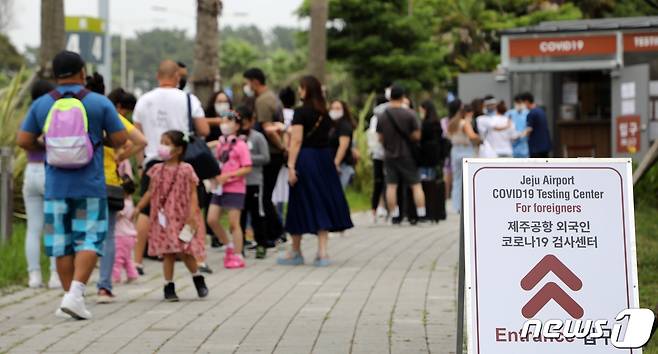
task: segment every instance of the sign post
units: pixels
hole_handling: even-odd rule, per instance
[[[466,264],[466,283],[468,354],[527,354],[572,353],[585,354],[642,353],[641,349],[618,349],[625,336],[614,331],[615,324],[624,325],[616,317],[622,310],[639,307],[637,281],[631,159],[465,159],[464,164],[464,224]]]
[[[89,17],[66,17],[65,21],[66,39],[66,49],[80,54],[87,64],[103,64],[106,51],[105,23],[101,19]],[[110,78],[106,76],[106,82]]]

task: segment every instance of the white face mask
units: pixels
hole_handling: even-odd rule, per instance
[[[233,134],[234,130],[233,124],[231,123],[224,123],[220,124],[220,129],[223,135],[228,136],[232,134]]]
[[[243,88],[243,90],[244,94],[248,97],[253,97],[254,95],[254,91],[249,84],[245,84]]]
[[[216,114],[220,115],[221,114],[230,110],[230,105],[226,102],[216,102],[214,105],[215,110]]]
[[[410,108],[408,104],[404,103],[400,105],[402,106],[401,107],[405,109],[409,109]]]
[[[385,93],[385,97],[387,101],[390,101],[391,99],[391,88],[386,88]]]
[[[524,111],[526,109],[526,105],[524,104],[515,104],[515,109],[520,112]]]
[[[332,110],[328,112],[330,117],[333,121],[341,119],[343,117],[344,113],[342,110]]]

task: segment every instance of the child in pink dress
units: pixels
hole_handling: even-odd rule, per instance
[[[243,235],[240,223],[241,213],[245,203],[246,191],[246,175],[252,171],[252,163],[249,148],[243,137],[237,135],[243,119],[236,113],[223,117],[220,127],[222,132],[217,149],[217,157],[221,165],[221,175],[216,178],[216,182],[219,186],[213,193],[207,217],[208,224],[213,230],[216,235],[222,233],[222,227],[220,223],[220,218],[223,211],[227,210],[230,230],[233,239],[227,244],[224,263],[226,269],[243,268],[245,264],[242,254],[243,242]]]
[[[150,203],[150,228],[148,242],[148,255],[163,257],[163,270],[165,282],[164,297],[166,301],[178,301],[173,280],[174,276],[174,267],[177,257],[181,258],[190,272],[199,297],[203,298],[208,295],[208,289],[203,276],[199,273],[196,258],[205,257],[204,233],[203,220],[198,206],[197,185],[199,181],[191,165],[182,161],[187,147],[188,139],[183,132],[172,130],[164,133],[161,138],[158,154],[163,163],[156,164],[148,171],[148,175],[151,179],[149,190],[140,201],[133,215],[137,215],[146,205]]]
[[[121,270],[125,270],[128,284],[139,277],[133,261],[132,251],[135,245],[137,232],[131,218],[135,209],[132,199],[132,195],[135,191],[135,184],[123,184],[123,188],[125,194],[123,210],[118,213],[115,225],[115,244],[116,252],[112,275],[114,283],[121,283]],[[118,167],[119,176],[126,176],[132,179],[132,173],[129,161],[125,159]]]

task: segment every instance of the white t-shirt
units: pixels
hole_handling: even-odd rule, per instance
[[[492,117],[486,116],[477,117],[478,131],[481,137],[486,140],[499,156],[512,156],[512,140],[515,138],[516,132],[513,122],[511,124],[507,129],[502,130],[498,130],[495,128],[502,128],[510,124],[510,118],[498,114]]]
[[[169,130],[177,130],[188,133],[189,131],[187,99],[187,94],[183,91],[176,88],[157,88],[140,97],[133,112],[133,121],[140,124],[147,140],[147,145],[145,149],[145,163],[157,157],[157,152],[161,137],[163,133]],[[194,119],[205,118],[205,114],[199,100],[196,96],[191,94],[190,99],[192,116]]]

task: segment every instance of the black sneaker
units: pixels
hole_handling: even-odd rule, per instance
[[[398,216],[399,217],[392,217],[391,219],[391,223],[394,225],[400,225],[402,222],[402,217]]]
[[[144,276],[144,270],[142,265],[136,265],[135,267],[137,271],[140,276]]]
[[[253,250],[257,249],[258,245],[254,243],[254,244],[244,247],[248,250]]]
[[[421,219],[417,218],[409,218],[409,223],[412,225],[416,225],[419,221]]]
[[[211,239],[211,248],[220,248],[222,245],[222,243],[215,237],[211,235],[210,237]]]
[[[266,258],[267,249],[263,246],[259,245],[256,249],[256,259],[262,259]]]
[[[175,291],[175,284],[172,282],[164,286],[164,297],[165,301],[170,302],[177,302],[180,300],[179,299]]]
[[[198,265],[198,271],[202,273],[211,274],[213,273],[213,270],[205,263]]]
[[[209,291],[205,283],[205,279],[202,275],[198,275],[193,277],[193,281],[197,291],[199,297],[202,298],[206,297],[208,295]]]

